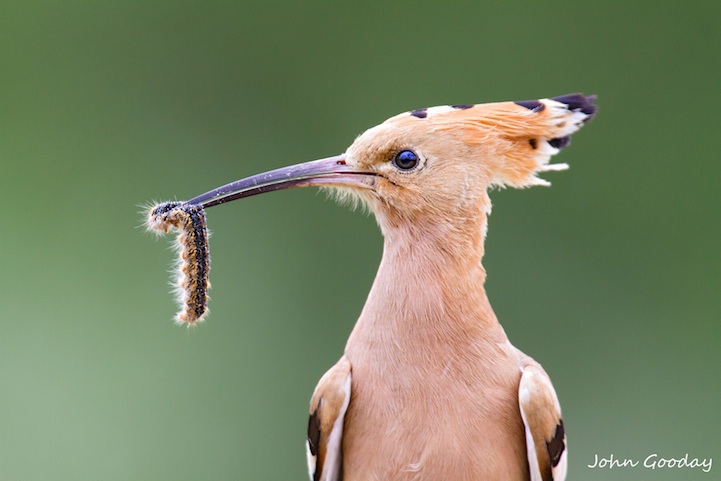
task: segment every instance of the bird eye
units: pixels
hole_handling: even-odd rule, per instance
[[[416,153],[410,150],[401,150],[393,156],[392,162],[394,166],[401,170],[410,170],[414,168],[418,165],[419,159]]]

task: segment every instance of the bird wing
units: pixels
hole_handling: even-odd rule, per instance
[[[311,399],[307,444],[307,454],[309,473],[311,481],[342,481],[342,454],[341,449],[345,415],[351,398],[351,363],[343,356],[320,380]]]
[[[523,355],[524,360],[519,388],[519,402],[522,418],[525,426],[527,453],[531,475],[531,481],[564,481],[566,476],[567,462],[566,437],[559,402],[554,389],[548,376],[540,365],[528,356]]]

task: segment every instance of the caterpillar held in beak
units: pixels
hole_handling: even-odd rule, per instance
[[[190,326],[203,320],[208,311],[208,300],[210,259],[207,228],[204,210],[201,206],[185,202],[165,202],[153,206],[148,210],[146,222],[147,229],[158,234],[168,233],[172,229],[177,229],[176,247],[179,254],[177,280],[175,288],[180,309],[174,318],[178,324],[186,324]]]

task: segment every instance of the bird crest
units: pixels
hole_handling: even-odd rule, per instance
[[[361,135],[355,142],[364,149],[375,150],[369,146],[391,139],[407,139],[407,144],[418,144],[421,139],[430,139],[437,145],[430,150],[439,150],[438,155],[452,159],[466,158],[475,159],[479,167],[485,171],[489,186],[509,186],[518,188],[551,184],[537,175],[542,172],[568,169],[566,163],[550,164],[551,157],[570,144],[570,136],[596,113],[595,96],[585,96],[581,94],[572,94],[558,97],[528,101],[504,102],[439,106],[413,110],[392,117]]]

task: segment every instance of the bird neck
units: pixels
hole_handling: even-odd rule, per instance
[[[397,346],[406,342],[406,347],[421,346],[430,342],[454,343],[483,339],[502,343],[506,338],[488,301],[484,287],[486,274],[481,262],[483,251],[482,225],[475,225],[473,231],[466,230],[460,235],[456,228],[448,225],[406,224],[394,226],[382,225],[385,240],[384,251],[377,275],[366,303],[349,341],[349,347],[355,343],[385,344],[390,341]]]

